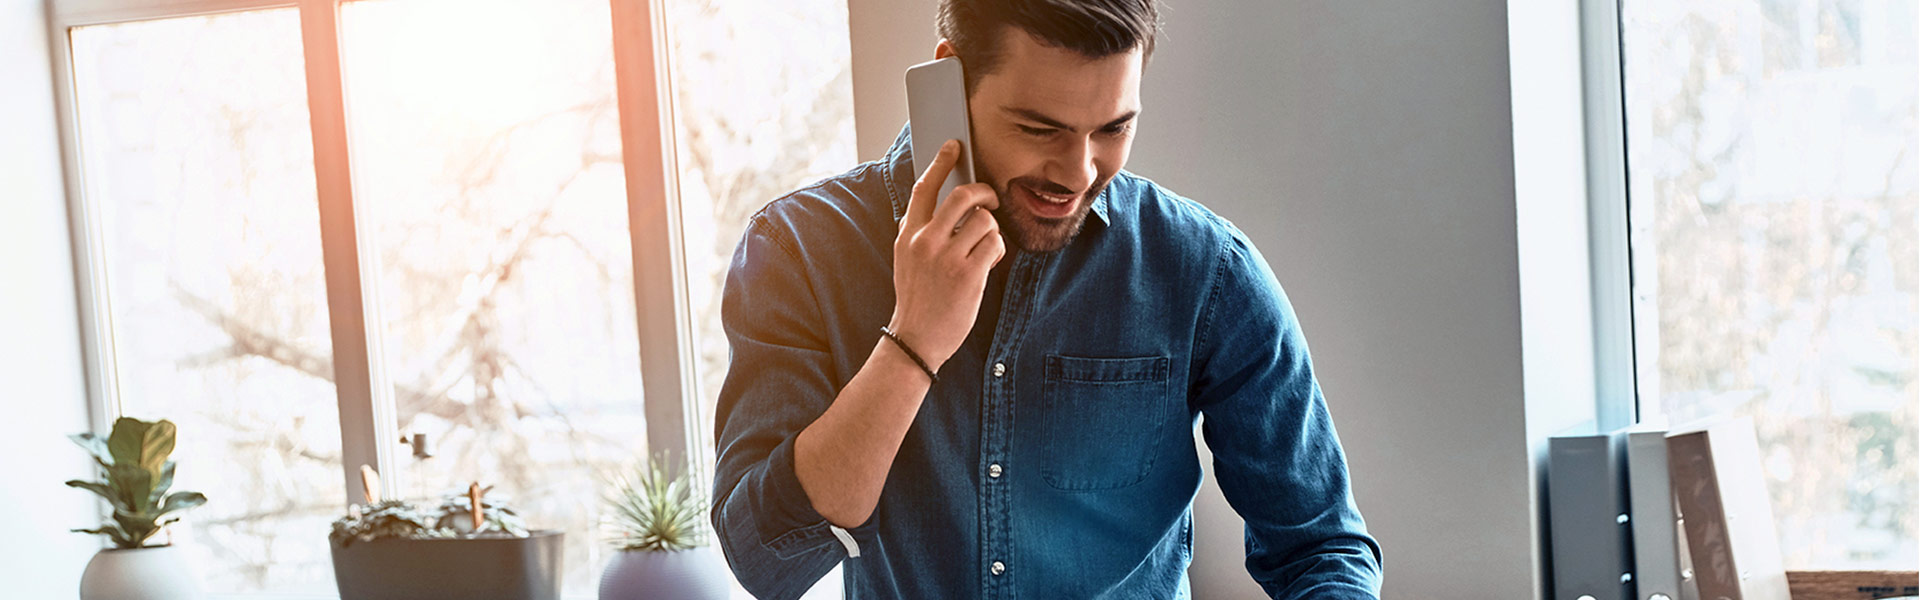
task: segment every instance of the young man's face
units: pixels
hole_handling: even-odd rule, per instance
[[[1061,249],[1079,232],[1094,200],[1126,162],[1134,133],[1134,120],[1140,109],[1139,86],[1144,59],[1142,49],[1092,60],[1072,50],[1044,45],[1022,30],[1010,27],[1001,38],[1001,63],[977,81],[968,100],[977,178],[997,191],[1001,205],[994,211],[1009,242],[1026,251],[1045,252]],[[943,41],[936,54],[950,56],[951,48]]]

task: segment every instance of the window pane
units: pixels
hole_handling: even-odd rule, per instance
[[[1665,413],[1675,425],[1706,417],[1748,415],[1754,418],[1784,553],[1789,569],[1841,568],[1914,569],[1920,565],[1915,537],[1920,463],[1916,463],[1916,275],[1916,150],[1916,12],[1911,0],[1632,0],[1622,3],[1639,384],[1645,413]]]
[[[711,456],[713,404],[726,374],[729,353],[720,318],[720,299],[727,268],[749,217],[771,200],[811,182],[853,168],[855,160],[846,3],[836,0],[721,2],[713,0],[668,0],[680,199],[693,323],[697,342],[703,443]]]
[[[325,531],[343,503],[340,445],[298,18],[292,8],[79,28],[71,31],[85,201],[100,217],[115,373],[124,414],[147,419],[168,418],[179,426],[177,489],[204,492],[211,500],[172,528],[174,540],[195,553],[211,592],[333,592]]]
[[[566,531],[565,589],[581,592],[593,590],[607,554],[594,526],[601,511],[598,472],[642,459],[647,452],[629,238],[611,46],[610,9],[605,0],[370,0],[344,4],[341,20],[357,207],[380,266],[373,276],[385,322],[382,341],[402,432],[429,434],[436,457],[424,461],[402,456],[401,486],[410,496],[437,495],[478,480],[514,504],[533,527]]]
[[[846,3],[839,0],[667,0],[679,188],[691,319],[697,349],[698,415],[704,456],[713,457],[713,407],[727,371],[729,353],[720,318],[721,295],[727,268],[749,217],[771,200],[815,180],[847,170],[856,163]],[[809,597],[840,597],[840,575],[837,571],[825,576]]]

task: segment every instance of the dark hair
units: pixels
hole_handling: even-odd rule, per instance
[[[1103,58],[1141,48],[1146,56],[1151,56],[1160,25],[1156,0],[940,0],[936,21],[937,33],[949,42],[965,64],[966,81],[969,93],[978,79],[996,69],[1001,59],[1001,39],[1010,26],[1025,31],[1044,44],[1077,52],[1091,59]]]

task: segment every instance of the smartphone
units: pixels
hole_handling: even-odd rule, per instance
[[[948,140],[960,140],[961,148],[958,161],[942,185],[935,204],[943,203],[955,187],[975,182],[969,119],[963,67],[958,58],[948,57],[916,65],[908,69],[905,78],[907,84],[912,151],[916,181],[928,170],[942,145]]]

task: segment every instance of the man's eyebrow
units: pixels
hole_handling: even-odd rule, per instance
[[[1002,111],[1006,113],[1054,128],[1069,131],[1076,131],[1074,128],[1034,110],[1022,108],[1003,108]],[[1138,114],[1138,110],[1130,110],[1119,117],[1101,126],[1100,129],[1112,128],[1123,124],[1135,118]]]

